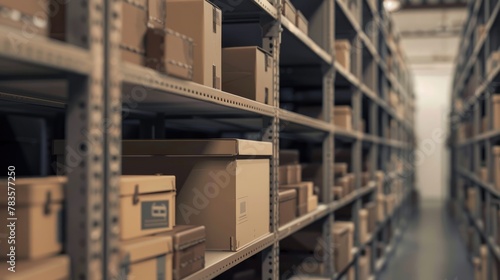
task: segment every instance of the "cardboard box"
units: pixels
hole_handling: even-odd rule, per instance
[[[375,202],[370,202],[366,204],[364,208],[367,210],[368,214],[368,231],[369,233],[373,233],[376,229],[377,223],[377,203]]]
[[[349,40],[335,40],[335,60],[341,65],[348,71],[350,72],[351,70],[351,44]]]
[[[363,243],[367,242],[369,237],[368,228],[368,211],[365,209],[360,209],[358,213],[359,221],[359,232],[358,230],[359,238],[360,242]]]
[[[296,13],[297,13],[296,9],[293,5],[290,0],[284,0],[283,3],[282,9],[282,13],[291,23],[295,23],[296,19]]]
[[[297,212],[297,191],[294,189],[287,190],[279,190],[279,226],[283,226],[296,218]]]
[[[493,105],[493,125],[491,126],[494,128],[492,129],[497,131],[500,130],[500,94],[493,94],[491,97],[491,101]]]
[[[337,186],[333,188],[333,192],[334,194],[333,199],[335,200],[339,200],[343,198],[344,197],[343,192],[343,188],[338,186]]]
[[[279,157],[280,165],[290,165],[299,164],[300,162],[300,154],[299,150],[280,150],[279,153]]]
[[[23,259],[37,259],[55,255],[62,252],[64,236],[63,204],[64,198],[64,186],[66,183],[66,177],[54,177],[26,178],[18,178],[15,182],[16,196],[15,214],[18,219],[15,224],[16,240],[16,257],[18,260]],[[5,210],[0,212],[0,219],[6,223],[4,226],[0,227],[0,234],[8,237],[11,230],[7,225],[8,214],[7,207],[8,197],[7,184],[5,184],[5,191],[0,192],[0,207]],[[5,243],[0,246],[0,259],[6,259],[9,252],[6,239]]]
[[[308,198],[307,211],[308,213],[313,211],[317,209],[318,205],[318,196],[314,195],[313,195]]]
[[[384,221],[386,217],[385,204],[386,199],[384,194],[378,194],[377,197],[377,221],[382,222]]]
[[[339,185],[343,190],[343,196],[346,196],[350,194],[351,192],[349,184],[350,184],[350,180],[348,176],[345,176],[336,180],[336,185]]]
[[[302,167],[300,164],[296,164],[294,165],[290,165],[286,168],[288,168],[287,177],[287,183],[290,184],[294,184],[302,182]]]
[[[335,163],[334,166],[334,175],[337,179],[337,177],[342,177],[346,175],[348,171],[348,164],[346,163]]]
[[[473,257],[473,261],[472,261],[474,269],[474,280],[482,280],[482,272],[481,263],[481,259],[477,257]]]
[[[370,264],[369,257],[367,256],[363,256],[359,257],[359,275],[358,279],[361,280],[368,280],[370,276]]]
[[[494,146],[493,149],[493,166],[494,170],[500,170],[500,146]],[[498,172],[494,172],[494,184],[496,189],[500,191],[500,172],[496,171]]]
[[[297,194],[297,216],[299,217],[307,213],[308,213],[308,204],[310,195],[313,193],[313,183],[311,182],[301,182],[301,183],[289,185],[282,185],[278,187],[282,190],[288,190],[292,189],[296,190]]]
[[[169,29],[150,29],[147,30],[146,37],[146,66],[163,73],[183,79],[192,80],[193,76],[193,57],[194,47],[192,39],[179,33]]]
[[[471,214],[475,215],[476,211],[476,210],[477,190],[474,188],[472,187],[467,190],[467,207]]]
[[[279,185],[284,185],[288,184],[288,166],[279,166],[278,169],[279,169],[278,180]]]
[[[167,0],[167,28],[172,29],[185,35],[192,38],[194,42],[194,56],[193,81],[217,89],[221,89],[221,80],[222,42],[222,15],[221,11],[218,7],[206,0]]]
[[[161,279],[172,280],[173,270],[173,248],[172,237],[168,236],[149,236],[123,242],[120,244],[121,268],[121,274],[128,279],[135,277],[139,277],[142,279]]]
[[[488,174],[488,168],[486,167],[481,167],[480,170],[479,179],[483,181],[483,182],[487,182],[489,181]]]
[[[120,221],[120,236],[122,240],[127,240],[167,231],[172,229],[175,224],[176,192],[175,176],[122,176],[120,179],[120,215],[122,218]]]
[[[500,64],[500,51],[495,51],[490,54],[490,55],[487,62],[487,67],[486,71],[487,75],[491,74]]]
[[[232,47],[222,49],[222,90],[234,94],[272,106],[274,106],[274,97],[273,93],[274,85],[274,63],[271,55],[259,47]]]
[[[488,249],[487,245],[482,245],[480,248],[481,269],[481,280],[487,280],[491,279],[488,277],[488,253],[489,249]]]
[[[334,125],[341,128],[348,130],[352,130],[352,110],[350,106],[335,106],[334,111]]]
[[[44,0],[40,1],[36,0],[25,0],[21,1],[7,0],[0,0],[0,7],[2,7],[2,16],[0,16],[0,25],[7,26],[21,30],[25,34],[31,35],[35,34],[44,36],[48,36],[49,32],[49,22],[46,10],[49,9],[49,0]]]
[[[347,267],[352,258],[352,249],[354,245],[354,223],[348,222],[334,221],[332,231],[333,235],[334,257],[334,263],[335,271],[341,271]]]
[[[305,34],[308,35],[309,24],[308,21],[301,11],[297,10],[296,17],[295,25]]]
[[[146,52],[145,45],[145,37],[147,32],[148,12],[146,4],[146,0],[142,2],[134,2],[127,0],[122,0],[120,3],[122,7],[122,30],[126,30],[128,32],[122,32],[121,42],[120,47],[122,60],[128,62],[138,65],[145,65],[145,56]]]
[[[175,175],[178,187],[177,194],[176,220],[177,224],[205,225],[207,234],[207,250],[229,250],[236,251],[252,241],[269,233],[269,190],[270,158],[272,154],[272,144],[267,142],[232,139],[213,139],[211,140],[130,140],[122,142],[122,173],[127,174],[159,174],[166,173]],[[218,219],[213,217],[228,217],[225,219]]]
[[[15,274],[7,271],[10,266],[11,265],[4,261],[0,262],[0,271],[2,271],[1,280],[29,280],[27,279],[53,280],[70,279],[70,260],[69,256],[63,255],[59,255],[54,257],[35,260],[16,260]]]
[[[205,263],[206,237],[206,231],[204,226],[194,226],[183,225],[179,226],[175,226],[173,230],[167,233],[159,235],[168,237],[172,239],[173,247],[173,280],[180,280],[204,268]]]
[[[377,171],[376,170],[375,175],[377,182],[377,189],[378,193],[382,194],[384,191],[384,183],[385,173],[382,171]]]

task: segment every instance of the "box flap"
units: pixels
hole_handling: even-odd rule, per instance
[[[279,190],[279,202],[282,202],[294,199],[297,197],[297,193],[295,189],[291,189],[285,190],[281,189],[283,190]]]
[[[173,230],[166,233],[159,234],[159,236],[168,236],[172,238],[173,243],[173,247],[175,251],[183,250],[186,248],[191,247],[195,245],[206,241],[206,235],[205,226],[180,225],[175,226]]]
[[[152,175],[150,176],[146,175],[142,176],[132,175],[122,175],[120,178],[120,194],[124,196],[136,194],[142,194],[162,192],[172,191],[176,191],[175,176],[166,176]]]
[[[123,155],[155,155],[178,156],[260,156],[272,156],[272,144],[268,142],[234,139],[210,139],[208,140],[124,140],[122,143],[122,149]]]
[[[157,257],[166,254],[173,253],[173,248],[172,237],[164,235],[165,236],[150,236],[136,239],[120,243],[120,253],[123,260],[126,256],[131,263],[135,263],[140,261],[149,259]]]
[[[64,199],[64,187],[66,183],[66,177],[60,176],[52,176],[48,177],[18,178],[11,187],[14,187],[16,191],[16,205],[38,205],[48,203],[53,203],[62,202]],[[0,205],[5,205],[7,202],[7,191],[0,192]]]
[[[9,264],[3,261],[0,264],[0,271],[2,271],[1,280],[20,280],[43,279],[70,279],[69,273],[70,265],[69,257],[65,255],[61,255],[55,257],[38,260],[30,260],[17,261],[14,274],[7,271]]]

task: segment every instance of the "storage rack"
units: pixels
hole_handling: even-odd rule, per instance
[[[498,93],[500,78],[500,66],[487,73],[487,66],[488,60],[491,53],[500,49],[499,35],[500,25],[500,1],[481,0],[467,2],[468,17],[463,31],[456,68],[451,99],[452,109],[449,120],[451,172],[449,193],[451,209],[464,234],[464,239],[469,239],[465,231],[469,226],[475,230],[469,241],[471,246],[471,259],[480,255],[480,247],[482,243],[488,247],[488,279],[493,279],[492,267],[500,261],[500,252],[499,245],[494,237],[498,234],[497,212],[500,193],[494,186],[494,175],[499,171],[494,169],[493,160],[493,148],[500,138],[500,131],[493,130],[493,105],[491,101],[492,94]],[[477,195],[473,198],[475,202],[475,209],[469,209],[466,204],[466,193],[468,189],[476,189]],[[477,175],[484,164],[488,172],[488,178],[485,182]],[[465,140],[463,126],[467,122],[472,126],[471,135]],[[487,118],[488,126],[481,130],[482,118]],[[480,35],[478,31],[478,27],[484,27],[484,34]]]
[[[237,252],[206,252],[206,267],[186,279],[212,279],[255,254],[262,254],[262,279],[279,279],[279,241],[317,221],[324,222],[323,239],[332,241],[331,226],[334,221],[335,211],[348,204],[354,205],[353,211],[360,210],[364,196],[374,200],[376,192],[374,179],[368,186],[361,186],[362,150],[369,149],[372,180],[376,169],[385,170],[386,177],[404,181],[404,200],[389,217],[381,224],[368,242],[361,244],[357,232],[355,238],[356,251],[351,266],[357,267],[358,257],[365,246],[372,245],[374,257],[377,242],[387,247],[380,258],[373,257],[371,266],[376,275],[384,266],[404,228],[404,217],[410,212],[409,201],[414,184],[414,97],[411,80],[403,65],[389,67],[385,57],[399,53],[395,43],[398,39],[393,29],[390,17],[384,10],[381,0],[336,0],[292,1],[298,8],[323,10],[324,29],[321,45],[308,37],[281,15],[281,2],[264,0],[214,1],[223,11],[225,23],[237,22],[240,16],[264,29],[259,42],[281,68],[305,66],[307,70],[292,77],[298,85],[314,85],[322,88],[324,120],[315,119],[282,109],[278,105],[273,107],[190,82],[169,77],[147,68],[121,62],[119,52],[121,25],[120,1],[89,0],[74,0],[67,3],[68,19],[80,19],[79,23],[67,23],[67,43],[28,34],[0,25],[0,60],[4,70],[0,83],[2,111],[16,113],[38,112],[55,110],[65,115],[67,150],[76,151],[80,158],[73,164],[68,164],[68,186],[67,197],[69,229],[66,250],[72,260],[72,279],[117,279],[119,271],[118,240],[118,183],[121,161],[121,129],[123,118],[133,118],[138,115],[154,128],[155,133],[149,132],[149,138],[163,138],[165,126],[183,126],[193,130],[206,129],[206,121],[216,130],[223,131],[226,126],[241,131],[259,131],[257,139],[273,142],[274,155],[271,162],[271,218],[270,233]],[[333,168],[336,141],[352,144],[352,170],[356,176],[356,191],[340,201],[334,201],[327,190],[334,182],[333,174],[324,171],[323,203],[315,211],[278,228],[277,197],[278,191],[279,139],[290,135],[311,142],[321,143],[323,147],[323,167],[325,171]],[[352,99],[354,128],[359,127],[364,103],[368,109],[369,132],[342,129],[333,124],[335,90],[340,87],[349,89]],[[343,68],[334,58],[334,43],[337,35],[343,35],[347,29],[356,44],[353,48],[353,71]],[[388,96],[391,89],[399,94],[405,105],[406,116],[399,115],[389,106]],[[333,251],[325,250],[324,260],[329,264],[324,276],[327,280],[340,278],[344,273],[333,270]],[[404,171],[393,174],[389,161],[393,155],[404,161]],[[398,140],[387,139],[387,132],[391,118],[397,123]],[[274,101],[280,104],[280,74],[278,66],[275,73]],[[372,85],[365,84],[366,75],[374,75]],[[385,180],[386,192],[390,191],[392,180]],[[353,215],[356,225],[358,215]],[[306,73],[315,73],[313,78]]]

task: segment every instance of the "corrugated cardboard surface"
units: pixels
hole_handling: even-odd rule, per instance
[[[7,268],[11,266],[5,262],[0,262],[0,271],[2,271],[1,280],[30,280],[34,279],[47,280],[61,280],[70,279],[70,260],[68,256],[64,255],[60,255],[55,257],[38,260],[26,261],[16,260],[16,272],[14,273],[7,272]]]
[[[285,185],[281,185],[279,188],[283,190],[287,190],[292,189],[296,190],[297,194],[297,216],[301,216],[307,213],[308,211],[309,194],[312,192],[313,184],[310,183],[312,182],[301,182],[303,183]]]
[[[49,26],[47,14],[45,10],[49,8],[49,0],[24,0],[20,1],[12,0],[0,0],[0,6],[12,9],[11,13],[0,16],[0,24],[23,30],[29,34],[36,34],[46,36],[49,34]],[[18,15],[19,11],[22,14],[23,18]],[[37,19],[32,18],[36,15]]]
[[[262,49],[258,47],[232,47],[222,49],[222,90],[234,94],[266,104],[274,106],[273,91],[273,74],[274,65],[272,57]]]
[[[302,168],[300,164],[295,164],[293,165],[287,165],[287,184],[296,184],[302,182]]]
[[[188,36],[192,38],[194,42],[194,65],[193,80],[198,83],[221,90],[221,61],[222,55],[221,51],[222,47],[222,15],[221,10],[208,1],[202,0],[167,0],[167,27]]]
[[[295,23],[296,17],[296,10],[292,3],[291,4],[290,0],[284,0],[282,13],[291,23]]]
[[[172,279],[173,251],[173,247],[172,238],[169,236],[150,236],[120,243],[120,251],[122,262],[127,262],[129,266],[129,270],[127,277],[131,277],[143,279]]]
[[[302,13],[301,11],[297,11],[296,19],[295,23],[298,28],[307,35],[308,35],[308,25],[309,25],[308,21]]]
[[[295,219],[297,212],[297,194],[296,190],[279,190],[279,225],[282,226]]]
[[[171,231],[165,234],[160,234],[172,237],[174,246],[173,277],[174,280],[181,279],[203,268],[205,263],[205,257],[204,259],[206,244],[205,245],[206,237],[205,226],[198,226],[180,225],[182,226],[177,226]]]
[[[334,257],[334,265],[336,271],[341,271],[347,266],[350,261],[351,257],[351,250],[353,245],[352,242],[353,239],[351,230],[351,226],[344,222],[339,222],[335,221],[332,230],[333,235]]]
[[[119,2],[122,7],[122,29],[128,32],[123,32],[120,46],[123,60],[129,62],[140,65],[144,65],[145,46],[144,41],[147,29],[148,16],[146,0],[133,2],[126,0]]]
[[[194,47],[192,39],[179,33],[169,29],[148,29],[146,36],[146,66],[169,75],[184,79],[191,80],[193,77],[193,57]]]
[[[18,219],[15,224],[16,238],[16,255],[18,259],[37,259],[54,255],[61,252],[63,247],[64,224],[62,212],[64,195],[64,185],[67,180],[63,177],[45,177],[43,178],[29,178],[16,180],[16,215]],[[7,191],[0,193],[0,205],[5,207],[5,211],[0,211],[0,220],[5,221],[10,217],[6,207],[7,199]],[[8,246],[0,246],[0,259],[7,258]],[[5,224],[0,230],[0,234],[8,235],[10,230]]]

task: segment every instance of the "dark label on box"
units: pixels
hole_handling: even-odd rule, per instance
[[[142,229],[151,229],[167,227],[169,226],[169,222],[168,218],[169,212],[169,200],[163,200],[161,201],[152,201],[142,202],[141,207],[141,221]]]

